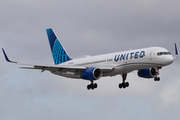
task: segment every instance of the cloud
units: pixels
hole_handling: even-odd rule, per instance
[[[179,81],[172,81],[172,82],[165,86],[162,91],[161,96],[160,96],[163,102],[166,106],[172,105],[178,103],[180,100],[180,94],[179,96],[180,88],[179,90],[180,86],[180,85]],[[179,78],[176,78],[176,80],[179,80]]]
[[[160,98],[162,101],[163,105],[168,106],[166,107],[177,105],[179,103],[180,99],[180,94],[179,96],[180,90],[180,77],[178,73],[179,72],[174,72],[172,73],[177,75],[176,76],[172,75],[174,76],[171,76],[171,78],[163,87],[161,92],[160,93]],[[180,68],[176,68],[177,71],[179,71],[178,69]]]

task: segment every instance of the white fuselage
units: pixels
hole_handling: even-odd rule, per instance
[[[114,67],[112,68],[114,69],[110,70],[103,71],[103,76],[113,76],[119,74],[128,73],[134,70],[138,70],[150,68],[159,67],[165,66],[171,64],[173,61],[174,60],[172,55],[169,52],[167,49],[160,47],[148,47],[150,48],[145,48],[132,50],[120,52],[113,53],[100,55],[84,58],[74,59],[63,63],[60,65],[79,66],[86,66],[87,68],[100,67]],[[74,78],[81,78],[80,74],[82,74],[78,71],[63,71],[58,74],[58,75]],[[157,54],[160,52],[164,52],[165,54],[159,55]],[[170,54],[166,54],[166,53],[168,53]]]

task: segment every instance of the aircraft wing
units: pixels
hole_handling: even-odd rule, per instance
[[[92,67],[81,66],[63,65],[47,65],[31,64],[21,63],[9,60],[9,59],[6,54],[4,50],[5,49],[2,49],[6,60],[7,61],[11,63],[15,63],[21,65],[30,66],[32,67],[21,67],[19,68],[28,69],[38,69],[42,70],[42,72],[46,70],[62,70],[62,69],[70,71],[81,70],[83,71]],[[97,65],[97,67],[103,71],[108,71],[114,69],[113,65],[112,67],[106,66],[108,67],[100,66],[98,67]]]
[[[28,64],[24,64],[18,63],[16,64],[24,65],[33,66],[31,67],[21,67],[19,68],[28,69],[37,69],[42,70],[42,72],[46,70],[50,70],[48,71],[55,70],[64,70],[62,69],[69,71],[73,71],[78,70],[83,71],[92,67],[80,66],[75,66],[61,65],[36,65],[30,64],[32,65]],[[113,69],[113,67],[96,67],[102,70],[103,71],[109,71]]]

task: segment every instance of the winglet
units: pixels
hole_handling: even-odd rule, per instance
[[[175,42],[175,60],[177,60],[179,56],[179,51]]]
[[[4,54],[6,61],[13,63],[17,63],[18,62],[10,61],[5,52],[3,48],[2,49],[2,50]]]

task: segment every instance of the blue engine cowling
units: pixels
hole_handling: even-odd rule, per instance
[[[139,77],[148,78],[154,78],[155,77],[157,73],[155,68],[150,68],[146,69],[143,69],[138,71],[138,75]]]
[[[92,80],[90,81],[96,80],[102,77],[102,73],[101,69],[97,68],[90,68],[88,69],[83,72],[81,78],[82,76],[82,79],[88,80]]]

